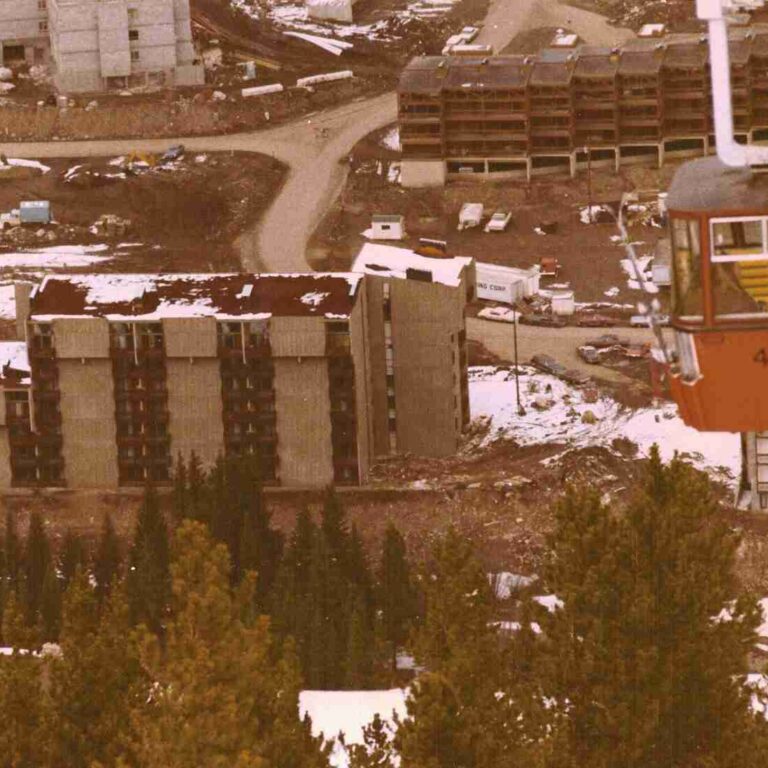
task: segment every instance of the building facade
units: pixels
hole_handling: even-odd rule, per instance
[[[0,62],[7,64],[23,61],[30,63],[52,62],[57,90],[69,93],[97,91],[148,84],[165,85],[195,85],[204,83],[203,67],[196,57],[192,39],[189,0],[20,0],[0,0]]]
[[[26,340],[1,347],[0,357],[16,361],[3,367],[0,442],[0,487],[59,486],[74,488],[107,488],[169,482],[176,457],[194,454],[208,467],[220,456],[257,456],[264,483],[294,487],[366,483],[372,457],[395,450],[414,450],[430,456],[453,451],[468,416],[462,400],[445,428],[439,422],[449,414],[434,409],[420,417],[405,406],[394,427],[403,444],[380,437],[389,435],[386,351],[371,331],[369,303],[372,289],[365,274],[293,275],[84,275],[47,277],[37,289],[28,284],[17,284],[17,322]],[[431,345],[432,332],[405,313],[406,306],[434,304],[433,319],[464,327],[453,304],[426,291],[396,302],[400,319],[392,324],[393,333]],[[445,355],[436,365],[419,369],[421,351],[410,361],[413,372],[395,380],[395,386],[421,387],[425,398],[445,396],[443,381],[458,376],[457,362]],[[401,349],[402,364],[417,350]]]
[[[403,72],[399,86],[399,125],[403,154],[402,181],[405,186],[425,186],[445,183],[446,178],[474,175],[527,178],[555,172],[573,175],[591,165],[615,167],[644,161],[662,165],[666,158],[705,154],[714,149],[707,36],[689,34],[631,40],[616,49],[583,45],[571,50],[546,49],[536,56],[450,57],[418,57]],[[741,142],[768,140],[768,26],[759,24],[748,27],[734,27],[730,32],[735,126]]]

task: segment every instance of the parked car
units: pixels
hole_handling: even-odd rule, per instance
[[[505,231],[511,220],[511,212],[496,211],[491,217],[485,227],[485,233]]]
[[[605,316],[596,314],[594,315],[589,315],[579,318],[578,325],[582,327],[613,327],[618,323],[615,319]]]
[[[603,335],[587,341],[584,346],[587,347],[592,347],[596,349],[604,349],[616,346],[628,346],[630,342],[614,334],[603,334]]]
[[[465,43],[471,43],[478,35],[480,31],[479,27],[475,26],[466,26],[462,28],[459,34],[461,36]]]
[[[639,359],[647,357],[650,353],[650,344],[630,344],[625,348],[624,353],[625,357],[630,358]]]
[[[534,326],[560,328],[565,326],[566,322],[561,318],[557,316],[534,313],[530,314],[523,314],[520,318],[520,323]]]
[[[588,346],[584,345],[579,347],[577,351],[578,356],[587,364],[598,364],[600,361],[600,357],[597,349],[593,346]]]
[[[546,373],[557,376],[561,376],[566,373],[566,368],[549,355],[543,354],[537,354],[532,357],[531,361],[534,366],[540,370]]]
[[[180,144],[171,146],[161,157],[161,162],[167,162],[174,161],[182,157],[185,153],[185,146]]]

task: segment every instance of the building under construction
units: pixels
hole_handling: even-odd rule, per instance
[[[535,56],[451,57],[418,57],[403,72],[399,86],[399,123],[403,156],[402,183],[406,186],[440,185],[448,178],[474,174],[528,178],[545,173],[569,173],[573,175],[590,164],[614,167],[641,162],[663,164],[666,158],[705,154],[714,148],[707,35],[688,34],[634,39],[615,49],[584,45],[569,49],[547,48]],[[768,140],[768,24],[745,27],[735,27],[730,31],[734,111],[737,139],[743,143]]]

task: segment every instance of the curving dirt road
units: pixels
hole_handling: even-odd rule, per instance
[[[31,158],[104,156],[122,154],[138,149],[156,152],[176,143],[184,143],[190,151],[247,151],[272,155],[290,168],[287,180],[260,223],[239,237],[236,243],[244,271],[311,271],[305,257],[308,239],[343,187],[348,169],[342,162],[358,141],[371,132],[394,122],[396,118],[396,93],[388,93],[381,96],[355,102],[268,130],[250,133],[179,139],[146,139],[0,144],[0,152],[10,156]],[[521,31],[542,26],[567,26],[575,30],[589,43],[606,44],[626,38],[632,32],[611,27],[603,17],[562,4],[556,0],[493,0],[479,41],[491,44],[499,51]],[[327,138],[318,138],[317,128],[327,128]]]

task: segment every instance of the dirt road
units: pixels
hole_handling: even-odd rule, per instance
[[[563,27],[574,31],[588,43],[595,45],[612,45],[627,39],[633,35],[631,30],[609,26],[605,18],[597,14],[561,3],[556,0],[497,0],[492,3],[480,34],[475,42],[493,46],[494,50],[500,52],[518,33],[531,29],[543,27]]]
[[[118,155],[137,149],[152,151],[162,150],[175,143],[184,143],[190,151],[243,151],[264,153],[284,162],[290,169],[287,181],[260,223],[240,236],[236,244],[245,271],[310,271],[305,255],[308,240],[320,220],[341,191],[346,177],[346,168],[342,162],[357,142],[371,132],[396,120],[396,94],[388,94],[352,103],[269,130],[250,133],[183,139],[140,139],[116,141],[88,141],[0,144],[0,151],[11,157],[37,158]],[[557,0],[493,0],[480,41],[492,43],[497,51],[507,45],[517,33],[531,28],[562,25],[575,29],[589,43],[602,44],[627,37],[631,32],[612,28],[602,16],[560,4]]]
[[[622,328],[611,331],[600,329],[572,327],[561,328],[556,330],[524,325],[518,326],[518,358],[520,362],[527,362],[535,354],[547,354],[568,368],[574,368],[606,380],[622,382],[627,380],[621,373],[602,366],[598,367],[583,362],[576,353],[576,348],[589,340],[608,332],[613,333],[634,343],[654,342],[653,333],[646,329]],[[490,352],[505,360],[510,361],[514,360],[514,349],[513,328],[511,324],[474,318],[467,318],[467,335],[469,339],[479,342]]]

